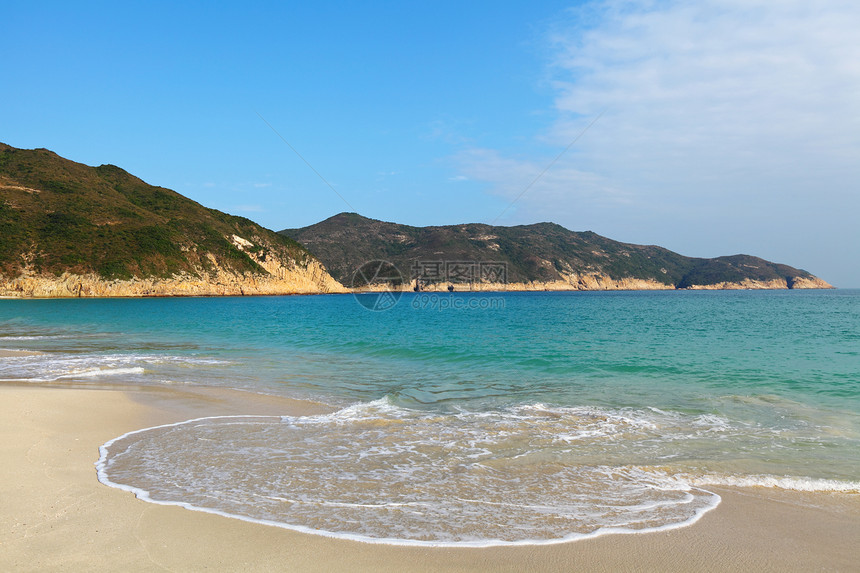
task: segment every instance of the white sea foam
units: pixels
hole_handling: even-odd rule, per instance
[[[696,498],[688,492],[696,491],[702,502],[683,518],[645,527],[632,521],[622,521],[617,526],[596,526],[585,532],[567,532],[560,530],[554,538],[529,538],[529,531],[520,531],[521,538],[466,538],[457,540],[433,539],[434,531],[426,531],[423,539],[385,535],[371,535],[348,531],[337,531],[286,521],[256,517],[250,514],[173,499],[165,499],[144,488],[114,481],[110,474],[114,457],[111,451],[115,444],[149,432],[210,422],[224,421],[233,425],[244,420],[259,423],[260,417],[231,416],[216,418],[203,418],[130,432],[107,442],[100,449],[100,458],[96,464],[98,479],[103,484],[133,493],[140,499],[156,504],[180,506],[189,509],[312,534],[371,543],[417,546],[456,547],[484,547],[506,545],[537,545],[561,543],[611,534],[629,534],[668,530],[691,525],[720,503],[720,496],[697,488],[684,487],[685,493],[677,503],[657,501],[630,507],[631,514],[668,507],[691,504]],[[386,501],[374,503],[351,503],[320,499],[309,503],[322,511],[342,509],[353,511],[397,511],[400,516],[422,516],[425,510],[432,508],[432,503],[417,501],[404,502]],[[484,499],[456,499],[472,506],[498,506],[549,516],[564,514],[564,508],[551,504],[524,504],[496,502]],[[299,497],[262,496],[279,503],[308,505],[308,501]],[[480,517],[487,513],[486,508],[474,510]],[[218,503],[219,496],[204,496]],[[396,533],[399,527],[391,526],[391,532]],[[457,515],[449,515],[449,519],[457,519]]]
[[[59,339],[70,338],[70,335],[33,335],[29,336],[0,336],[0,341],[23,341],[46,340]]]
[[[610,533],[634,533],[679,527],[692,523],[719,502],[719,496],[656,471],[632,466],[579,465],[550,458],[559,454],[543,451],[561,425],[586,423],[602,427],[604,438],[621,427],[652,427],[630,416],[609,413],[590,408],[555,409],[523,407],[500,412],[447,415],[402,409],[383,399],[318,416],[269,418],[250,417],[206,418],[129,433],[103,445],[98,466],[99,480],[150,500],[303,531],[370,542],[422,545],[479,546],[562,542]],[[181,492],[203,488],[214,493],[191,499]],[[264,500],[290,505],[287,513],[277,514],[282,508],[267,506]],[[123,465],[135,459],[146,460],[143,465]],[[353,530],[342,528],[342,523],[357,523]],[[223,457],[232,449],[236,458]],[[181,489],[170,492],[171,482]]]
[[[57,379],[78,378],[90,378],[94,377],[133,374],[144,374],[144,368],[140,367],[131,367],[129,368],[108,368],[87,370],[70,373],[58,376]]]
[[[697,486],[762,487],[804,492],[860,493],[860,481],[847,481],[801,477],[758,475],[739,476],[710,474],[696,477],[690,475],[686,478],[691,483]]]
[[[183,377],[182,373],[186,368],[197,374],[200,368],[220,367],[231,363],[226,361],[205,357],[149,354],[91,354],[53,353],[47,352],[14,356],[6,358],[0,364],[0,379],[36,382],[52,382],[110,376],[131,376],[138,377],[151,374],[157,376],[154,380],[165,379],[165,375],[178,382],[175,376]]]
[[[445,413],[402,408],[386,397],[317,416],[203,418],[131,432],[104,444],[97,466],[100,482],[132,492],[143,499],[311,533],[377,543],[444,546],[479,546],[557,543],[607,534],[655,531],[690,525],[721,501],[707,486],[759,486],[806,491],[858,492],[858,482],[717,470],[737,465],[737,459],[794,443],[795,432],[762,432],[760,428],[712,414],[692,415],[657,409],[562,407],[535,404],[490,411]]]

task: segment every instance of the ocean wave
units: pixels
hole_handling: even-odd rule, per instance
[[[40,383],[110,376],[140,376],[152,374],[155,380],[187,370],[193,376],[200,374],[199,369],[226,366],[234,363],[208,357],[143,354],[80,354],[37,352],[23,353],[7,357],[0,363],[0,380],[14,380]]]
[[[305,417],[263,417],[237,416],[199,419],[135,431],[103,444],[97,467],[100,482],[135,493],[139,498],[312,533],[378,543],[444,546],[481,546],[556,543],[611,533],[637,533],[688,526],[719,503],[720,496],[645,467],[569,464],[535,458],[525,463],[502,438],[500,448],[470,445],[470,436],[451,441],[460,432],[431,417],[397,422],[380,414],[400,410],[383,400],[370,404],[356,405],[328,415]],[[445,436],[426,434],[432,425]],[[421,426],[418,437],[414,433],[416,421]]]
[[[388,396],[374,401],[354,404],[328,414],[309,416],[203,418],[129,433],[104,444],[98,470],[103,483],[135,492],[140,498],[321,534],[372,542],[458,546],[552,543],[612,533],[644,532],[689,525],[720,501],[708,486],[758,486],[807,491],[858,492],[857,481],[768,475],[751,472],[707,471],[710,465],[735,464],[737,459],[765,450],[780,436],[715,414],[694,415],[654,408],[561,407],[540,403],[512,406],[498,410],[438,412],[405,408]]]
[[[88,378],[102,376],[122,375],[133,374],[144,374],[144,368],[140,367],[130,367],[128,368],[108,368],[87,370],[74,372],[58,376],[57,379],[78,378]]]
[[[130,491],[144,499],[315,533],[372,542],[461,546],[553,543],[608,534],[652,531],[689,525],[715,506],[720,497],[706,488],[710,485],[764,485],[809,491],[855,491],[856,485],[833,480],[708,473],[694,475],[688,468],[710,463],[693,457],[703,446],[724,448],[723,434],[756,433],[746,426],[712,414],[692,415],[657,409],[562,407],[537,403],[490,411],[433,412],[404,408],[386,397],[314,416],[204,418],[132,432],[105,444],[98,464],[101,482]]]

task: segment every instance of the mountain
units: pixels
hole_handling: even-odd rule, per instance
[[[322,261],[336,279],[347,285],[353,284],[356,270],[366,261],[381,260],[391,263],[407,282],[417,278],[431,288],[469,282],[474,290],[487,288],[573,290],[706,288],[833,288],[806,271],[747,255],[739,255],[707,259],[686,257],[661,247],[621,243],[591,232],[573,232],[557,224],[545,223],[509,227],[472,224],[426,227],[415,227],[370,219],[354,213],[342,213],[305,228],[281,230],[281,234],[297,240]]]
[[[266,229],[245,218],[232,216],[203,206],[171,190],[147,184],[115,165],[88,166],[65,159],[46,149],[24,150],[0,143],[0,296],[131,296],[154,295],[277,294],[344,290],[308,251],[293,240]]]

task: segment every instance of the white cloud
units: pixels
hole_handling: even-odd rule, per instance
[[[839,165],[842,160],[855,159],[860,143],[860,45],[855,38],[860,25],[860,5],[809,1],[799,2],[711,1],[688,4],[623,3],[607,5],[598,28],[553,34],[559,52],[555,64],[558,74],[556,107],[561,116],[555,132],[559,143],[570,137],[585,116],[593,116],[604,107],[609,108],[600,128],[589,134],[587,147],[601,163],[618,167],[612,156],[621,156],[643,172],[653,161],[680,171],[685,179],[705,171],[757,172]]]
[[[618,189],[605,177],[593,172],[583,171],[570,164],[557,164],[548,169],[547,165],[531,159],[505,157],[495,150],[473,148],[462,153],[458,158],[464,180],[469,179],[491,183],[494,193],[505,198],[514,210],[519,202],[527,197],[531,200],[538,197],[542,203],[557,205],[561,203],[586,201],[610,207],[616,205],[630,203],[630,198],[624,192]]]
[[[641,1],[594,2],[567,12],[548,34],[553,56],[550,67],[557,120],[549,131],[535,134],[536,140],[562,150],[603,109],[606,114],[518,201],[519,218],[550,219],[578,227],[598,227],[609,233],[634,220],[641,230],[660,229],[653,237],[671,236],[663,229],[667,217],[686,218],[696,231],[717,237],[731,225],[738,230],[790,233],[783,225],[805,223],[832,233],[837,229],[860,242],[853,220],[860,211],[857,184],[860,179],[860,41],[860,3],[812,0],[706,0],[694,3]],[[510,198],[551,162],[552,152],[541,158],[511,158],[487,149],[471,150],[458,156],[463,175],[490,183],[491,192]]]

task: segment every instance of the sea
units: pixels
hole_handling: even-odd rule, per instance
[[[328,404],[327,414],[211,417],[129,432],[102,445],[94,474],[103,484],[134,492],[139,498],[334,537],[404,545],[473,546],[557,543],[607,534],[655,531],[690,525],[720,503],[719,488],[730,486],[795,490],[823,496],[860,493],[860,290],[738,291],[427,293],[212,298],[0,300],[0,349],[30,351],[0,358],[0,381],[74,387],[216,387]]]

